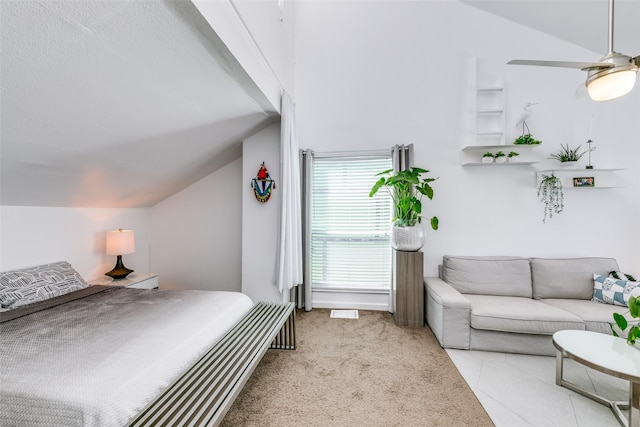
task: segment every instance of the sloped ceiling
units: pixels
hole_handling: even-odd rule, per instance
[[[591,58],[527,58],[527,52],[523,50],[521,59],[565,60],[586,62],[599,60],[608,51],[608,16],[609,0],[462,0],[462,2],[509,20],[551,35],[597,53]],[[630,56],[640,56],[640,0],[615,0],[614,5],[614,50]]]
[[[1,32],[0,81],[0,204],[28,206],[113,207],[140,207],[151,206],[241,156],[241,140],[277,119],[276,111],[189,0],[122,1],[102,0],[80,1],[2,1],[0,5]],[[529,58],[525,49],[519,59],[538,59],[586,61],[599,59],[607,50],[607,0],[461,0],[470,5],[594,51],[594,58]],[[615,50],[633,56],[640,55],[640,0],[616,0]]]
[[[0,201],[1,205],[96,207],[140,207],[151,206],[241,156],[241,140],[275,120],[278,114],[234,59],[191,2],[183,1],[1,1],[1,92]]]

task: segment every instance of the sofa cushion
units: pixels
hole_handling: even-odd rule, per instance
[[[593,295],[593,274],[606,275],[611,271],[619,270],[616,260],[611,258],[590,257],[592,258],[552,259],[531,258],[531,273],[533,288],[533,295],[534,299],[553,298],[560,298],[590,300]]]
[[[443,259],[442,272],[442,278],[459,292],[466,294],[512,296],[532,298],[531,273],[528,259],[519,257],[469,257],[444,255]]]
[[[616,312],[623,315],[627,310],[625,307],[599,303],[594,301],[588,300],[564,299],[541,299],[539,302],[558,308],[575,315],[581,318],[585,324],[585,330],[607,334],[611,334],[610,324],[613,324],[613,313]]]
[[[475,295],[464,295],[469,299],[471,306],[471,327],[475,329],[542,335],[551,335],[560,330],[568,329],[585,330],[584,321],[576,315],[544,303],[528,298],[501,296]]]
[[[593,300],[600,303],[623,306],[628,308],[628,301],[631,296],[640,296],[640,282],[627,280],[619,280],[613,277],[606,277],[601,275],[593,274],[594,284]]]

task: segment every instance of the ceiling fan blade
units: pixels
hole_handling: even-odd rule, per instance
[[[585,70],[597,68],[609,68],[614,65],[610,63],[600,62],[583,62],[561,61],[530,60],[511,60],[506,64],[515,65],[520,65],[543,66],[555,67],[570,68]]]

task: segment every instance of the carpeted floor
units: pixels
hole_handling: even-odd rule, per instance
[[[222,426],[228,427],[247,426],[404,426],[493,426],[491,420],[446,353],[438,344],[429,328],[403,328],[395,326],[391,313],[361,310],[359,319],[330,319],[330,310],[315,309],[311,312],[297,311],[296,316],[297,349],[292,351],[284,350],[269,350],[225,417]]]

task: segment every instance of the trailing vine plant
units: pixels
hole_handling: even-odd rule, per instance
[[[544,203],[544,210],[543,223],[546,223],[547,217],[552,218],[554,213],[558,214],[562,212],[564,207],[563,200],[563,188],[560,179],[553,174],[549,175],[542,175],[542,179],[539,186],[537,194],[540,199],[540,201]]]

